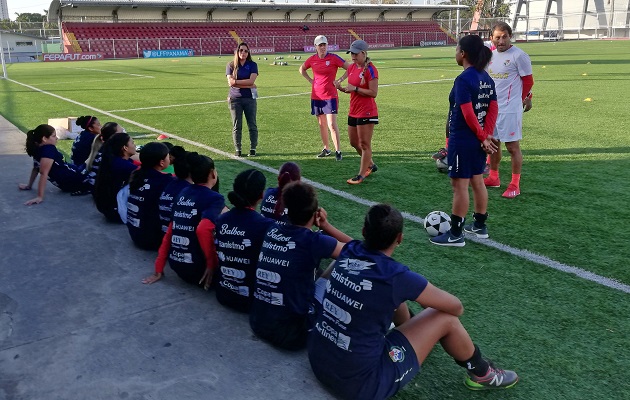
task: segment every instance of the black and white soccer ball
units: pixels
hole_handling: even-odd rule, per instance
[[[424,220],[424,227],[427,232],[430,236],[437,236],[441,234],[446,233],[451,227],[451,219],[449,215],[442,211],[433,211],[427,215]]]
[[[436,161],[436,165],[438,172],[443,173],[447,173],[449,168],[446,157],[441,159],[437,159]]]

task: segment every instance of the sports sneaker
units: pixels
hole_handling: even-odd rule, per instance
[[[466,387],[472,390],[498,389],[497,388],[505,389],[513,387],[518,381],[518,375],[513,371],[507,370],[503,370],[496,368],[491,364],[486,375],[482,377],[477,376],[468,371],[468,375],[464,382]]]
[[[440,160],[446,158],[448,153],[446,148],[440,148],[437,152],[432,155],[432,158],[435,160]]]
[[[489,177],[485,178],[484,179],[484,185],[487,187],[500,187],[500,179],[498,178],[494,179]]]
[[[236,152],[235,150],[235,156],[238,157],[242,157],[242,155],[241,150],[237,150]]]
[[[462,247],[466,245],[465,244],[464,235],[456,236],[452,234],[450,230],[445,233],[429,239],[432,244],[444,246]]]
[[[516,197],[516,196],[520,195],[520,188],[511,184],[509,184],[507,189],[502,195],[502,197],[511,199]]]
[[[341,151],[336,151],[335,153],[335,157],[336,161],[341,161],[343,157],[342,158],[342,154]]]
[[[251,149],[248,156],[251,157],[256,157],[257,153],[256,155],[256,151],[255,149]]]
[[[364,174],[364,177],[366,177],[370,175],[371,173],[376,172],[377,172],[378,168],[376,164],[372,164],[366,171]]]
[[[363,182],[364,178],[363,176],[359,175],[356,176],[347,180],[347,183],[350,184],[359,184]]]
[[[474,223],[470,223],[472,224],[466,225],[464,226],[463,230],[468,233],[470,233],[476,235],[476,237],[485,239],[489,237],[487,230],[487,225],[485,225],[481,228],[479,228],[475,227]]]
[[[323,149],[317,156],[317,158],[322,158],[327,157],[331,155],[331,150]]]

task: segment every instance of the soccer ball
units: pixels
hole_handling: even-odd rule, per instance
[[[430,236],[437,236],[441,234],[446,233],[451,227],[451,219],[449,215],[442,211],[433,211],[427,215],[424,220],[424,227]]]
[[[446,163],[446,158],[442,158],[444,159],[438,159],[436,160],[436,164],[437,170],[441,173],[447,173],[449,167],[447,161]]]

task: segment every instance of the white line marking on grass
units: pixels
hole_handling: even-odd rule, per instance
[[[90,80],[78,81],[52,82],[41,83],[40,85],[54,85],[65,84],[86,83],[94,83],[94,82],[98,83],[115,81],[130,80],[134,80],[146,78],[154,78],[152,77],[134,77],[132,78],[127,78],[105,79],[100,79]]]
[[[94,71],[110,73],[115,74],[119,74],[128,75],[136,77],[150,78],[154,78],[154,76],[136,74],[125,72],[107,70],[91,68],[70,67],[68,68],[80,70]]]
[[[489,239],[483,239],[467,236],[468,240],[488,246],[534,263],[546,266],[559,271],[575,275],[580,278],[614,289],[630,294],[630,286],[611,278],[607,278],[585,270],[558,262],[547,257],[536,254],[532,252],[511,247]],[[34,87],[8,78],[9,81],[32,90],[82,107],[156,133],[166,135],[187,144],[201,148],[222,156],[233,159],[247,165],[275,174],[280,173],[277,169],[263,165],[253,161],[236,157],[230,153],[163,131],[111,113]],[[303,178],[302,180],[321,190],[328,192],[348,200],[367,206],[371,206],[377,203],[325,185],[308,179]],[[423,219],[407,212],[402,212],[403,217],[408,220],[422,224]]]
[[[171,105],[146,107],[120,110],[111,110],[108,112],[122,112],[137,111],[157,109],[161,109],[179,107],[203,105],[226,103],[227,99],[223,100],[204,102],[188,103]],[[310,92],[306,92],[302,93],[286,94],[280,95],[259,97],[258,99],[266,99],[286,97],[300,96],[310,94]]]
[[[109,110],[108,112],[123,112],[138,111],[169,108],[193,106],[226,103],[228,100],[219,100],[216,101],[188,103],[169,105],[145,107],[128,109]],[[398,83],[392,84],[386,84],[378,85],[381,87],[391,87],[396,86],[420,84],[441,82],[444,81],[453,81],[453,77],[449,79],[442,79],[422,81]],[[286,97],[302,96],[311,94],[311,92],[304,92],[300,93],[287,94],[279,95],[258,97],[258,99],[270,99]]]

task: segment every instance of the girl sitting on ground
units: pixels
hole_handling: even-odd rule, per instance
[[[234,207],[229,211],[219,216],[215,235],[219,265],[215,279],[215,288],[218,301],[224,305],[243,312],[248,312],[251,304],[256,268],[264,236],[270,226],[275,225],[275,220],[264,217],[254,210],[261,200],[266,181],[265,177],[259,170],[249,169],[240,173],[235,179],[232,191],[228,193],[228,198]]]
[[[125,186],[129,181],[131,174],[137,167],[130,158],[136,154],[136,147],[132,138],[126,133],[116,133],[102,146],[102,160],[97,173],[93,194],[97,209],[103,214],[109,222],[118,223],[123,223],[118,212],[118,206],[116,196],[119,190]]]
[[[345,246],[334,265],[323,299],[323,312],[318,316],[308,344],[310,363],[317,378],[343,399],[384,399],[393,396],[419,372],[420,366],[438,342],[460,367],[467,368],[466,386],[471,389],[509,388],[517,383],[518,377],[515,372],[496,368],[481,354],[459,319],[463,312],[462,302],[453,295],[434,286],[423,277],[392,258],[393,251],[402,243],[403,218],[399,211],[388,205],[379,204],[371,207],[365,218],[363,229],[364,241],[355,240]],[[411,318],[406,304],[408,300],[417,301],[425,310]],[[392,321],[397,325],[395,329],[389,329]]]
[[[278,176],[278,186],[276,187],[269,188],[265,191],[261,205],[261,214],[266,217],[274,219],[282,223],[288,223],[287,211],[283,204],[281,196],[282,190],[288,183],[301,180],[301,172],[299,167],[296,163],[290,162],[286,162],[280,168]]]
[[[97,117],[93,116],[82,116],[76,119],[76,125],[81,127],[83,130],[75,139],[72,146],[72,152],[71,159],[73,164],[82,169],[84,169],[87,160],[90,154],[93,142],[96,136],[101,133],[101,124]]]
[[[193,183],[190,174],[190,166],[188,160],[188,155],[194,153],[187,153],[183,147],[179,146],[174,146],[169,152],[169,157],[174,170],[175,177],[164,189],[160,196],[158,204],[161,229],[164,234],[166,232],[171,221],[173,204],[176,198],[183,189]]]
[[[157,142],[151,142],[142,147],[140,154],[141,166],[131,174],[129,185],[129,194],[127,202],[127,217],[126,224],[130,235],[135,245],[145,250],[155,250],[159,249],[164,233],[161,228],[158,204],[160,196],[167,185],[175,179],[171,175],[161,172],[169,165],[170,161],[168,149],[164,144]]]
[[[37,191],[37,197],[27,201],[25,205],[39,204],[44,200],[44,196],[46,185],[46,181],[48,180],[63,191],[72,193],[74,195],[89,194],[90,186],[85,177],[78,169],[75,165],[66,163],[62,154],[56,149],[57,136],[54,128],[49,125],[43,124],[26,133],[26,153],[33,158],[34,163],[28,183],[19,185],[19,190],[31,190],[33,184],[38,175],[40,175]]]
[[[125,129],[120,125],[114,122],[108,122],[102,126],[101,133],[94,138],[90,154],[86,162],[85,172],[86,172],[92,186],[94,186],[97,172],[102,159],[102,146],[112,136],[117,133],[125,133]]]
[[[312,325],[316,306],[314,300],[316,284],[313,280],[322,258],[337,258],[344,243],[352,239],[338,230],[327,221],[326,212],[319,208],[315,188],[305,183],[297,181],[289,184],[282,190],[282,201],[288,209],[289,224],[273,224],[265,234],[256,271],[256,278],[250,315],[250,325],[255,334],[275,346],[290,350],[297,350],[305,347],[307,334]],[[315,223],[326,235],[311,230]]]
[[[151,284],[162,278],[166,261],[181,279],[191,284],[203,286],[206,290],[210,286],[217,261],[213,232],[217,218],[226,206],[222,195],[212,190],[217,180],[217,172],[212,159],[206,156],[190,153],[189,160],[193,184],[182,190],[178,196],[173,207],[173,213],[172,220],[161,244],[155,264],[155,273],[143,280],[144,284]]]

